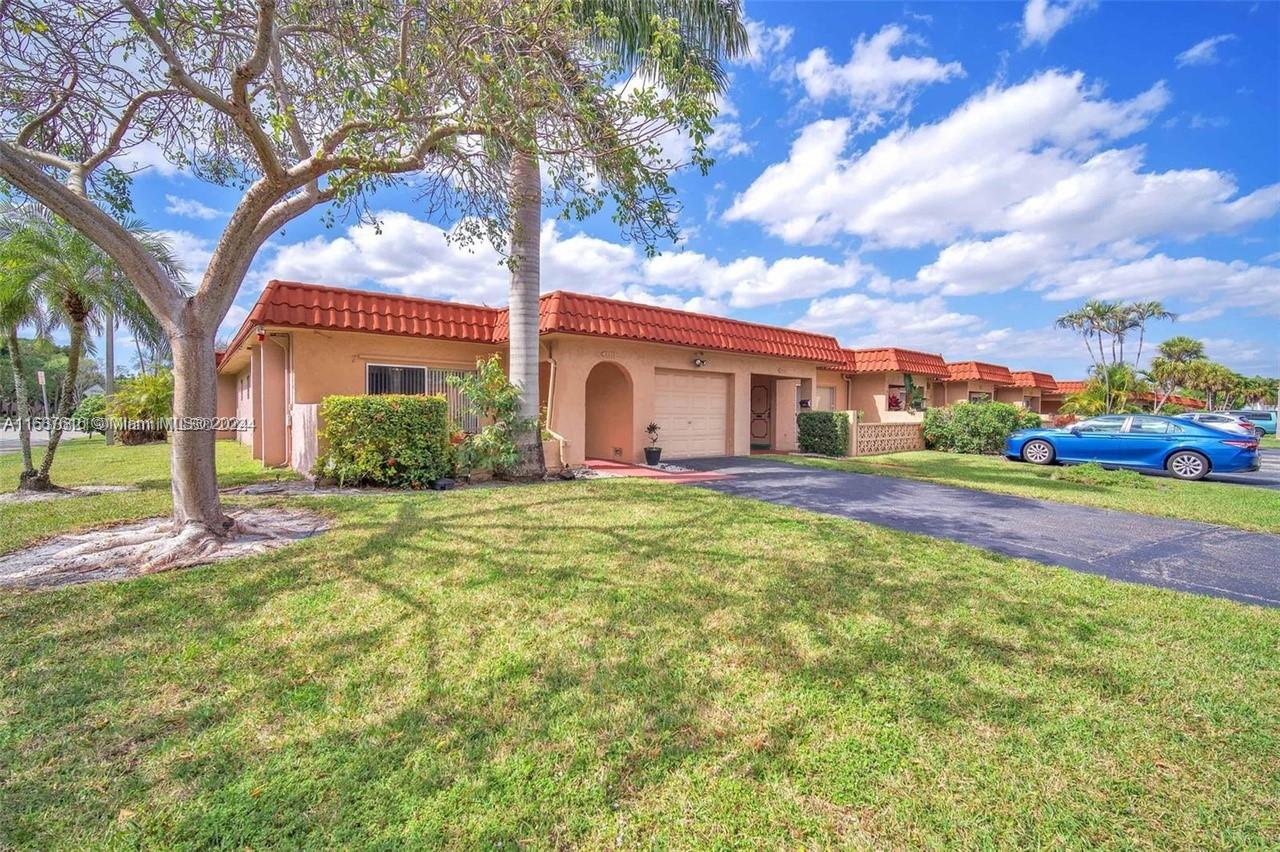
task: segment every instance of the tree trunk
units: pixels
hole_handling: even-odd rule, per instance
[[[509,252],[514,265],[510,274],[509,301],[509,375],[511,383],[520,389],[519,416],[529,425],[517,433],[516,442],[520,457],[513,475],[523,478],[544,476],[545,470],[538,419],[540,412],[539,385],[539,333],[541,186],[537,158],[519,151],[513,158],[510,187],[513,225]]]
[[[71,327],[67,366],[59,393],[59,397],[55,414],[55,425],[51,432],[39,470],[35,475],[24,480],[20,490],[46,491],[55,488],[50,478],[50,472],[63,432],[62,424],[71,416],[80,358],[83,350],[85,327],[83,317],[73,314]]]
[[[27,396],[24,371],[16,327],[8,329],[8,340],[11,364],[14,378],[14,392],[19,422],[19,435],[23,464],[23,469],[20,475],[19,488],[30,478],[35,475],[30,436],[30,408]]]
[[[193,319],[184,315],[179,321],[183,324],[171,339],[174,368],[174,428],[171,433],[171,481],[175,532],[195,524],[218,536],[227,536],[235,524],[222,512],[216,474],[215,435],[210,422],[192,423],[183,420],[209,421],[216,416],[216,377],[213,335],[193,326]]]

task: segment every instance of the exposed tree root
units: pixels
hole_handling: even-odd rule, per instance
[[[176,531],[171,520],[158,518],[143,522],[60,536],[35,546],[0,556],[0,585],[36,588],[124,578],[266,552],[316,534],[328,528],[326,519],[315,513],[296,509],[254,508],[232,515],[235,523],[229,534],[220,535],[194,523]]]

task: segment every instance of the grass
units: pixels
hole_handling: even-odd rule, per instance
[[[1266,448],[1271,448],[1280,449],[1280,438],[1274,435],[1264,435],[1260,441],[1260,446]]]
[[[1011,461],[999,456],[964,455],[932,451],[918,451],[845,459],[792,456],[767,456],[773,460],[817,467],[920,480],[990,492],[1216,524],[1257,531],[1280,533],[1280,491],[1215,482],[1185,482],[1162,477],[1142,477],[1151,487],[1134,487],[1134,477],[1092,478],[1065,473],[1058,467],[1043,467]]]
[[[614,480],[392,496],[292,498],[333,516],[331,533],[266,556],[118,583],[0,596],[0,848],[205,847],[785,847],[1268,846],[1280,828],[1280,612],[1105,580],[992,555],[973,548],[663,483]],[[6,515],[6,546],[67,526],[37,503]],[[163,456],[144,449],[117,449],[115,476],[142,483],[163,480]],[[104,478],[98,452],[69,452],[59,475],[66,484]],[[241,449],[227,446],[222,461],[229,480],[253,476]],[[164,503],[148,490],[146,506],[117,506],[132,517]]]
[[[108,448],[102,437],[69,440],[59,447],[52,472],[54,483],[61,485],[129,485],[137,487],[137,491],[110,493],[29,504],[0,503],[0,553],[38,538],[113,521],[135,520],[169,513],[172,505],[169,475],[169,444],[155,444],[127,447],[118,444]],[[280,478],[293,478],[291,471],[265,471],[242,445],[230,441],[218,441],[217,460],[220,486],[227,487]],[[0,455],[0,492],[16,488],[21,466],[19,453]],[[37,464],[42,451],[37,449]]]

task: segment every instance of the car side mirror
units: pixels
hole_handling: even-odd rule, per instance
[[[1080,436],[1081,434],[1079,427],[1073,425],[1069,429],[1070,434],[1074,436]]]

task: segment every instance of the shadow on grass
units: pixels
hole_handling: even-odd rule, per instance
[[[1097,582],[1045,582],[1048,574],[1006,559],[683,487],[613,482],[408,496],[404,498],[299,498],[297,502],[336,514],[335,531],[271,555],[121,584],[18,597],[0,609],[9,689],[23,707],[12,735],[0,742],[0,836],[17,845],[52,845],[79,836],[168,845],[490,845],[540,839],[552,846],[579,842],[681,776],[759,780],[791,775],[800,786],[822,789],[823,778],[804,774],[796,754],[831,724],[831,711],[863,712],[893,727],[894,735],[860,742],[871,764],[849,800],[876,800],[874,781],[920,758],[926,739],[977,724],[999,727],[1053,723],[1063,691],[1073,700],[1126,703],[1137,687],[1131,664],[1098,649],[1127,645],[1144,626]]]

